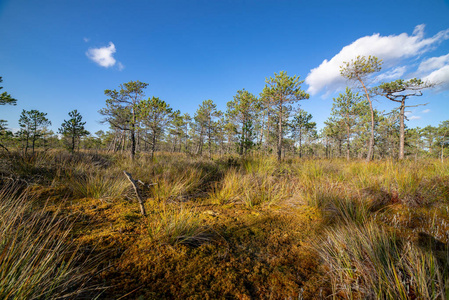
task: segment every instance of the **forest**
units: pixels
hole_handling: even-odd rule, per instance
[[[227,104],[226,111],[219,111],[213,100],[203,100],[192,117],[156,96],[147,97],[148,82],[132,81],[105,90],[104,108],[99,111],[99,119],[110,127],[108,131],[88,132],[80,112],[72,110],[56,132],[49,129],[52,124],[46,113],[38,110],[22,110],[19,121],[20,129],[12,133],[6,120],[0,120],[0,299],[449,299],[449,147],[449,119],[436,126],[406,128],[407,109],[426,104],[419,102],[420,97],[438,85],[418,78],[396,80],[372,86],[372,77],[382,69],[382,61],[375,56],[358,56],[340,66],[340,75],[347,79],[348,86],[335,99],[324,126],[319,130],[311,115],[300,106],[311,97],[301,86],[304,82],[282,70],[267,78],[263,90],[257,96],[241,88]],[[20,100],[4,91],[0,96],[0,105],[20,105]],[[388,112],[374,108],[388,101],[396,102],[398,107]]]

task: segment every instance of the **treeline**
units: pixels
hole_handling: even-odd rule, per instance
[[[193,116],[173,109],[168,103],[157,97],[146,98],[145,93],[148,84],[134,80],[120,85],[119,89],[105,90],[106,106],[98,112],[105,118],[101,121],[110,125],[110,130],[106,132],[101,131],[91,134],[85,130],[81,115],[76,110],[69,113],[69,119],[64,121],[57,134],[47,128],[50,124],[45,113],[35,110],[27,111],[23,110],[19,120],[20,130],[14,134],[6,128],[6,121],[0,120],[1,147],[6,150],[10,147],[17,147],[28,153],[38,147],[48,148],[66,147],[73,151],[80,149],[101,149],[114,152],[128,151],[133,159],[137,152],[150,152],[152,157],[156,151],[179,152],[195,155],[215,155],[259,153],[265,155],[277,155],[279,160],[286,156],[335,158],[339,157],[367,159],[384,158],[402,159],[406,157],[438,157],[443,160],[448,151],[449,121],[444,121],[437,127],[429,126],[422,128],[407,129],[405,125],[406,115],[406,100],[413,96],[421,96],[424,89],[430,88],[434,85],[415,78],[407,81],[400,79],[370,88],[365,83],[369,75],[381,70],[381,59],[360,56],[341,66],[341,75],[358,84],[361,94],[348,88],[334,100],[330,116],[322,129],[318,131],[312,115],[299,107],[299,101],[309,99],[309,94],[302,90],[299,76],[291,76],[282,71],[267,79],[265,87],[258,97],[243,89],[238,91],[232,100],[228,102],[226,112],[220,111],[212,100],[206,100],[201,103]],[[387,99],[398,103],[399,107],[388,113],[372,108],[372,96],[383,96]],[[15,104],[16,100],[4,92],[0,104]]]

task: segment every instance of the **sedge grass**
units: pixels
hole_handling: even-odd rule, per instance
[[[441,265],[430,251],[424,251],[408,241],[402,240],[393,233],[382,228],[372,221],[359,225],[353,225],[343,226],[328,230],[326,235],[317,244],[317,250],[328,268],[334,294],[334,298],[338,295],[350,299],[356,298],[369,299],[446,299],[449,287],[448,282],[447,265]]]
[[[32,209],[29,197],[25,194],[18,194],[14,192],[15,186],[3,188],[0,192],[0,299],[57,299],[76,296],[86,276],[80,270],[79,254],[77,248],[68,241],[73,223],[66,218],[60,216],[58,212],[50,213],[42,209]]]
[[[201,218],[199,212],[193,207],[182,205],[160,203],[156,210],[152,214],[148,216],[148,221],[147,226],[149,235],[152,240],[160,243],[175,246],[179,244],[183,244],[193,246],[197,246],[210,240],[210,236],[207,228],[201,224]]]

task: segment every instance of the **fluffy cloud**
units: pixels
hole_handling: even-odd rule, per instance
[[[117,63],[113,55],[116,51],[116,50],[115,46],[111,41],[107,47],[95,48],[91,48],[86,52],[86,56],[93,61],[99,65],[103,67],[108,68],[113,66]]]
[[[349,61],[359,55],[369,56],[370,55],[376,56],[384,61],[384,65],[388,66],[399,60],[416,56],[430,50],[438,43],[449,38],[449,29],[441,31],[432,37],[428,38],[424,38],[424,29],[425,25],[419,25],[415,27],[412,35],[404,33],[397,35],[382,36],[378,33],[370,36],[366,36],[358,39],[351,44],[342,48],[339,53],[329,60],[325,60],[316,68],[312,69],[304,81],[309,85],[308,92],[313,95],[325,89],[329,92],[338,88],[345,84],[345,80],[340,74],[340,67],[345,61]],[[395,75],[400,73],[398,69],[390,75]]]
[[[431,71],[442,68],[445,65],[449,63],[449,54],[438,57],[434,57],[427,59],[420,63],[420,65],[418,69],[418,72],[426,72]]]
[[[436,70],[432,72],[428,75],[423,78],[426,81],[436,84],[436,88],[440,90],[449,90],[449,65],[446,65],[441,68]]]
[[[421,119],[421,116],[417,116],[413,115],[407,118],[411,121],[412,120],[417,120]]]
[[[437,57],[432,57],[425,60],[419,65],[417,73],[425,80],[432,83],[436,84],[436,88],[439,90],[449,90],[449,54]]]
[[[387,72],[383,73],[376,77],[376,81],[387,81],[399,78],[400,77],[405,73],[407,67],[403,66],[401,67],[394,68],[394,69]]]
[[[423,113],[428,113],[432,111],[430,109],[426,109],[421,112]]]

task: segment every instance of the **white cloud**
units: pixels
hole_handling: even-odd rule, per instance
[[[439,69],[432,72],[428,75],[423,78],[424,81],[429,81],[427,82],[433,83],[437,85],[436,88],[439,90],[449,90],[449,65],[446,65]]]
[[[107,47],[95,48],[91,48],[86,52],[86,56],[93,61],[99,65],[103,67],[108,68],[113,66],[117,63],[113,55],[116,51],[116,50],[115,46],[111,41]]]
[[[413,115],[407,118],[411,121],[412,120],[417,120],[421,119],[421,116],[417,116]]]
[[[120,62],[117,63],[118,69],[120,71],[121,71],[126,67]]]
[[[426,109],[421,112],[423,113],[428,113],[432,111],[430,109]]]
[[[83,38],[84,42],[86,42],[86,43],[90,41],[90,39],[86,37]]]
[[[420,63],[418,70],[418,72],[426,72],[431,71],[442,68],[445,65],[449,63],[449,54],[438,57],[434,57],[427,59]]]
[[[360,38],[355,41],[351,44],[343,47],[341,51],[329,60],[325,60],[316,68],[312,69],[304,81],[309,85],[308,92],[313,95],[325,89],[330,90],[334,90],[345,85],[345,80],[340,74],[340,67],[345,61],[349,61],[360,55],[366,56],[373,55],[383,60],[384,64],[388,66],[398,60],[413,57],[426,52],[430,50],[438,43],[449,38],[449,29],[441,31],[432,37],[428,38],[424,38],[424,29],[425,25],[419,25],[415,27],[412,36],[405,33],[397,35],[382,36],[378,33]]]
[[[383,73],[376,77],[376,81],[386,81],[396,79],[402,76],[405,72],[407,68],[404,66],[400,67],[398,67],[384,73]]]

